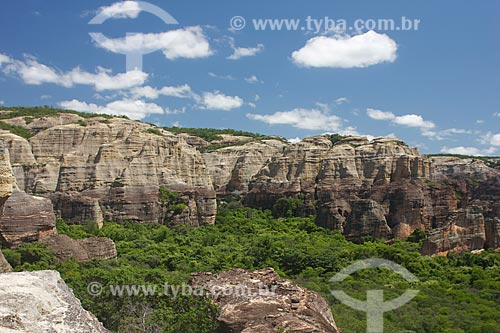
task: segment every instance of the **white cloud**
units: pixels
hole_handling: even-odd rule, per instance
[[[476,123],[479,124],[483,124],[484,122],[484,120],[476,120]]]
[[[221,110],[228,111],[242,106],[244,102],[240,97],[236,96],[228,96],[216,91],[214,92],[205,92],[201,98],[199,107],[203,109],[216,110]]]
[[[455,154],[465,155],[480,156],[490,155],[495,153],[497,148],[491,147],[487,149],[481,149],[474,147],[469,147],[459,146],[457,147],[443,147],[441,150],[442,153]]]
[[[244,79],[246,82],[250,84],[262,83],[264,82],[260,80],[254,75],[251,76]]]
[[[10,62],[3,70],[4,73],[18,75],[26,84],[35,85],[40,85],[46,83],[51,83],[66,87],[71,87],[77,84],[93,86],[97,91],[127,89],[144,84],[149,74],[136,70],[112,75],[110,70],[99,67],[96,73],[92,73],[84,71],[77,67],[68,72],[62,72],[58,70],[40,63],[35,59],[31,57],[27,57],[24,61],[15,60]]]
[[[193,98],[197,95],[194,94],[189,85],[185,84],[180,86],[166,86],[160,89],[155,88],[150,86],[136,87],[131,90],[132,95],[136,98],[140,98],[157,99],[161,95],[180,98]]]
[[[492,114],[494,115],[492,116],[500,117],[500,112],[496,112]]]
[[[377,120],[392,120],[396,118],[396,116],[391,112],[387,112],[370,108],[368,108],[367,111],[367,115],[371,118]]]
[[[172,109],[168,107],[166,107],[165,110],[165,114],[182,114],[186,112],[186,108],[184,107],[183,107],[180,109]]]
[[[0,105],[4,105],[6,103],[2,100],[0,100]]]
[[[380,34],[373,31],[368,31],[366,33],[354,36],[341,36],[337,35],[332,37],[320,36],[309,39],[304,47],[292,53],[292,60],[298,65],[306,67],[333,67],[342,68],[365,67],[384,62],[394,62],[397,56],[397,43],[385,34]]]
[[[172,60],[179,58],[188,58],[190,59],[207,57],[213,54],[208,41],[203,32],[201,26],[194,26],[160,33],[134,34],[122,38],[112,39],[104,39],[98,35],[92,35],[97,40],[96,45],[116,53],[142,52],[143,54],[161,50],[167,59]]]
[[[291,138],[286,141],[291,142],[289,143],[294,144],[298,143],[302,141],[303,140],[298,137],[294,137],[296,138]]]
[[[172,122],[172,127],[176,127],[178,128],[182,127],[182,126],[179,121],[174,121],[176,122]]]
[[[330,115],[322,111],[314,109],[309,109],[297,108],[293,110],[282,112],[277,112],[273,114],[266,115],[254,114],[247,114],[247,118],[264,122],[272,125],[277,124],[290,125],[297,128],[311,130],[322,130],[339,131],[342,126],[342,119],[335,115]]]
[[[9,63],[13,60],[11,58],[6,55],[0,53],[0,66],[4,65],[3,64]]]
[[[236,47],[232,46],[233,50],[233,54],[227,57],[227,59],[233,60],[237,60],[243,57],[255,56],[256,55],[264,50],[264,46],[263,44],[259,44],[255,47],[251,47],[247,48],[243,47]]]
[[[434,128],[435,126],[434,122],[424,120],[422,116],[413,114],[407,114],[409,115],[398,116],[393,119],[394,124],[402,125],[410,127],[429,128]]]
[[[137,1],[122,1],[120,2],[116,2],[109,6],[103,6],[98,10],[98,14],[99,14],[107,18],[130,18],[135,19],[141,13],[141,9]]]
[[[151,114],[157,114],[172,113],[172,110],[167,109],[168,112],[158,105],[153,103],[147,103],[141,100],[129,100],[129,99],[114,101],[109,103],[105,106],[101,106],[91,103],[87,103],[74,99],[70,101],[63,101],[59,103],[59,106],[63,108],[83,112],[96,113],[100,113],[114,115],[124,115],[135,120],[141,120]]]
[[[495,146],[500,146],[500,134],[496,134],[492,136],[490,140],[490,143]]]
[[[256,108],[256,104],[252,102],[249,102],[247,103],[249,107],[254,108]]]
[[[344,97],[339,97],[341,98],[337,98],[335,101],[336,104],[340,105],[345,103],[349,103],[350,102],[348,98]]]
[[[424,131],[435,127],[434,123],[430,121],[426,121],[421,115],[409,114],[407,115],[397,116],[393,113],[379,110],[371,108],[367,108],[367,115],[371,118],[377,120],[391,120],[394,124],[406,126],[411,127],[416,127],[420,128]],[[428,136],[431,136],[433,132],[427,131]]]
[[[255,100],[256,102],[260,100],[261,98],[257,93],[254,98],[254,102]]]
[[[233,76],[229,75],[219,75],[215,73],[211,72],[208,72],[208,75],[211,77],[224,80],[235,80],[235,78]]]

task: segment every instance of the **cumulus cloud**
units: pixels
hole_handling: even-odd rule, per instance
[[[377,120],[393,120],[396,116],[391,112],[387,112],[375,109],[369,108],[367,110],[367,115],[371,118]]]
[[[11,58],[6,55],[0,53],[0,66],[4,65],[2,64],[10,63],[12,61]]]
[[[100,106],[92,103],[88,103],[74,99],[70,101],[63,101],[59,103],[59,106],[65,109],[73,110],[81,112],[100,113],[114,115],[124,115],[135,120],[141,120],[152,114],[161,114],[168,113],[160,106],[153,103],[147,103],[141,100],[137,100],[127,99],[110,102],[104,106]],[[167,109],[170,113],[173,111]]]
[[[294,137],[296,138],[291,138],[287,140],[289,142],[293,144],[294,144],[298,143],[302,141],[303,140],[298,137]]]
[[[264,82],[260,80],[254,75],[249,76],[251,77],[244,78],[244,79],[247,83],[252,84],[262,83]]]
[[[496,148],[492,147],[486,149],[482,149],[475,147],[469,147],[460,146],[456,147],[443,147],[441,150],[442,153],[455,154],[465,155],[480,156],[490,155],[495,153],[496,152]]]
[[[290,111],[278,112],[266,115],[254,114],[247,114],[247,118],[264,122],[273,125],[275,124],[290,125],[296,128],[310,130],[339,131],[342,127],[342,119],[335,115],[331,115],[325,112],[315,109],[296,108]]]
[[[500,134],[496,134],[492,136],[490,140],[490,143],[495,146],[500,146]]]
[[[26,84],[35,85],[40,85],[46,83],[50,83],[66,87],[71,87],[78,84],[93,86],[96,91],[127,89],[144,84],[148,77],[148,74],[138,70],[112,75],[111,71],[98,66],[97,73],[92,73],[84,71],[77,67],[68,72],[62,72],[56,69],[40,63],[35,59],[31,57],[27,57],[24,61],[17,60],[13,60],[1,70],[7,74],[11,74],[19,76]]]
[[[247,57],[254,56],[263,51],[264,50],[264,46],[263,44],[259,44],[255,47],[247,47],[249,48],[241,47],[236,47],[232,46],[233,50],[233,54],[232,54],[226,58],[232,60],[237,60],[243,57]]]
[[[228,111],[242,106],[244,102],[243,99],[237,96],[228,96],[218,91],[213,92],[205,92],[201,98],[199,103],[199,107],[203,109],[214,110],[221,110]]]
[[[412,114],[397,116],[393,113],[379,110],[371,108],[367,108],[367,115],[371,118],[377,120],[391,120],[394,124],[401,125],[409,127],[414,127],[421,128],[422,130],[434,128],[436,126],[433,122],[425,120],[421,115]]]
[[[156,99],[161,95],[172,97],[183,98],[195,98],[196,94],[192,90],[190,86],[186,84],[178,86],[166,86],[160,89],[149,86],[136,87],[131,90],[132,95],[136,98]]]
[[[422,116],[413,114],[409,114],[409,115],[398,116],[393,119],[394,124],[402,125],[410,127],[427,128],[434,128],[435,126],[434,122],[424,120]]]
[[[137,52],[145,54],[159,50],[161,50],[167,59],[172,60],[180,58],[186,58],[190,59],[207,57],[213,54],[209,43],[200,26],[194,26],[165,32],[157,33],[148,33],[144,34],[140,33],[129,35],[123,38],[111,39],[106,39],[98,34],[93,34],[93,38],[97,40],[96,45],[116,53],[124,53]]]
[[[130,18],[135,19],[141,13],[141,9],[137,1],[120,1],[122,2],[117,2],[110,5],[99,8],[98,13],[99,14],[107,18]]]
[[[368,31],[366,33],[354,36],[342,36],[338,35],[329,37],[325,36],[320,36],[309,39],[304,47],[292,53],[292,59],[295,64],[306,67],[331,67],[342,68],[365,67],[385,62],[394,62],[397,56],[397,43],[385,34],[380,34],[373,31]]]

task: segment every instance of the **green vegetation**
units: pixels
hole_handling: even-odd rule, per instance
[[[160,136],[164,136],[163,135],[159,129],[155,128],[149,128],[145,131],[148,133],[153,134]]]
[[[14,134],[24,138],[28,139],[32,136],[31,132],[27,129],[23,127],[6,123],[2,121],[0,121],[0,129],[9,131]]]
[[[29,244],[15,250],[2,250],[16,270],[47,268],[57,269],[87,309],[93,312],[110,330],[124,332],[214,332],[217,309],[203,298],[182,297],[178,298],[143,296],[112,297],[107,286],[122,284],[179,284],[187,282],[190,273],[202,271],[219,271],[237,267],[249,269],[272,267],[282,276],[293,279],[302,286],[319,292],[329,301],[337,324],[345,332],[366,332],[365,313],[354,310],[342,304],[331,295],[330,289],[340,289],[359,299],[365,298],[367,289],[383,289],[387,299],[397,297],[410,287],[420,291],[416,298],[404,306],[385,315],[385,333],[407,332],[500,333],[500,254],[489,251],[478,254],[451,254],[447,257],[424,257],[419,252],[425,233],[415,231],[408,242],[396,241],[391,245],[376,241],[357,245],[347,241],[341,234],[315,226],[313,216],[307,218],[289,217],[275,219],[273,212],[244,208],[236,202],[221,203],[215,225],[196,228],[155,225],[105,223],[101,230],[66,225],[59,231],[73,236],[94,235],[109,237],[115,241],[119,255],[116,260],[94,261],[84,263],[68,262],[53,264],[45,250]],[[332,284],[328,280],[340,270],[356,260],[374,257],[389,259],[404,266],[419,278],[420,282],[410,284],[394,273],[385,269],[360,271],[340,283]],[[100,296],[90,296],[87,292],[87,284],[95,280],[106,287]],[[285,200],[279,204],[280,215],[288,215],[300,203],[293,200]],[[176,194],[166,190],[162,195],[165,204],[176,202]],[[143,319],[145,329],[136,328]]]
[[[303,199],[288,197],[280,197],[273,206],[272,211],[273,216],[277,218],[284,218],[296,216],[300,216],[304,208],[305,204]]]
[[[162,206],[167,212],[172,212],[174,216],[182,213],[187,206],[185,202],[181,198],[179,193],[174,191],[169,191],[167,187],[163,186],[160,186],[159,191],[159,199]]]
[[[175,134],[185,133],[191,135],[199,137],[209,142],[223,139],[221,134],[228,134],[236,136],[245,136],[253,138],[263,138],[267,136],[255,133],[229,129],[221,129],[199,128],[190,128],[168,127],[164,127],[164,129]]]
[[[1,107],[1,110],[12,111],[12,112],[0,115],[0,119],[10,119],[18,117],[31,117],[35,118],[40,117],[52,117],[62,113],[75,114],[85,118],[101,117],[109,119],[109,118],[118,117],[128,119],[128,117],[124,116],[115,116],[107,114],[100,114],[80,112],[69,110],[65,110],[49,107],[51,106],[35,106],[33,107]]]
[[[336,143],[341,141],[341,140],[345,137],[339,134],[335,133],[330,135],[330,139],[333,145],[337,144]]]

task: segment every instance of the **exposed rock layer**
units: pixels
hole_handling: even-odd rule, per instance
[[[26,127],[36,134],[29,141],[2,130],[0,138],[8,149],[16,180],[21,191],[50,199],[57,215],[72,223],[96,221],[100,224],[107,219],[116,221],[155,222],[196,226],[214,223],[216,210],[215,195],[245,195],[245,203],[253,207],[271,208],[279,197],[288,196],[304,199],[303,215],[316,214],[316,224],[341,231],[349,240],[358,241],[367,238],[406,238],[418,228],[430,234],[422,250],[428,255],[453,249],[468,250],[499,247],[500,240],[500,172],[478,159],[462,159],[455,157],[427,157],[397,139],[379,138],[370,141],[362,137],[347,137],[335,142],[327,135],[308,138],[297,144],[291,144],[275,139],[258,139],[241,136],[223,135],[223,140],[209,143],[192,135],[180,134],[176,136],[159,129],[152,130],[150,125],[119,118],[105,119],[98,117],[85,119],[77,115],[62,114],[57,117],[33,118],[29,125],[23,117],[7,120],[13,124]],[[159,195],[160,185],[180,193],[183,209],[174,213],[162,205]],[[9,173],[0,164],[0,173],[7,175],[0,180],[0,201],[3,192],[9,193]],[[35,231],[21,231],[17,241],[38,239]],[[230,146],[200,153],[196,148],[215,143]]]
[[[216,274],[206,273],[196,273],[191,276],[190,282],[193,287],[205,289],[209,297],[220,306],[220,314],[218,319],[221,325],[219,333],[261,333],[284,332],[303,333],[307,332],[328,333],[335,333],[340,332],[336,325],[327,302],[318,294],[305,289],[288,280],[282,279],[272,268],[254,271],[250,271],[239,269],[234,269]]]
[[[56,235],[43,239],[42,242],[46,243],[50,249],[54,252],[59,261],[63,261],[74,257],[77,261],[82,262],[88,261],[94,259],[111,259],[116,257],[117,253],[115,244],[111,239],[104,237],[94,237],[77,240],[72,239],[66,235]]]
[[[0,274],[0,332],[24,332],[28,333],[50,332],[57,333],[78,332],[109,333],[93,315],[82,308],[79,300],[75,298],[71,290],[64,282],[57,271],[38,271],[34,272],[8,273]]]

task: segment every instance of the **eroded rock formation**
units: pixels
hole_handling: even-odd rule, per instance
[[[0,139],[8,143],[12,167],[20,189],[27,193],[46,197],[52,200],[56,214],[70,223],[81,223],[106,219],[116,221],[161,222],[162,210],[159,200],[159,187],[165,186],[170,190],[180,192],[188,202],[178,222],[196,226],[214,223],[216,210],[215,194],[207,168],[201,153],[186,143],[185,139],[165,131],[160,132],[150,131],[151,125],[119,118],[105,119],[98,117],[86,119],[76,115],[62,114],[58,116],[41,118],[27,124],[24,118],[13,118],[8,121],[32,130],[36,135],[27,140],[5,131],[0,131]]]
[[[101,222],[107,219],[116,221],[155,222],[196,226],[214,223],[216,211],[216,196],[239,195],[244,197],[246,205],[268,209],[282,196],[304,199],[303,215],[315,214],[318,225],[341,231],[349,240],[358,241],[368,238],[406,238],[418,228],[429,234],[423,250],[427,255],[452,250],[471,250],[485,248],[498,248],[500,243],[500,171],[479,159],[463,159],[456,157],[428,157],[397,139],[380,137],[370,141],[363,137],[333,138],[327,135],[308,138],[297,144],[291,144],[277,138],[257,138],[221,134],[222,140],[209,142],[188,134],[175,135],[147,124],[119,118],[105,119],[101,117],[86,118],[73,114],[62,113],[58,116],[34,118],[28,123],[24,116],[4,121],[29,129],[35,135],[27,140],[5,131],[0,131],[0,138],[10,153],[10,160],[19,189],[30,195],[42,196],[51,200],[56,214],[70,223]],[[162,186],[179,193],[180,204],[173,209],[162,204],[159,191]],[[1,178],[0,189],[8,192],[8,178]],[[37,238],[34,232],[26,232],[25,239]],[[0,165],[0,173],[10,175]],[[211,145],[217,149],[199,149]],[[21,200],[22,193],[12,196]]]
[[[6,273],[0,275],[0,332],[27,332],[31,333],[48,332],[60,333],[77,332],[109,333],[95,317],[95,316],[83,309],[79,301],[61,278],[57,271],[38,271],[34,272]]]
[[[80,262],[88,261],[94,259],[111,259],[116,257],[117,253],[115,244],[111,239],[104,237],[92,237],[79,240],[75,240],[65,235],[53,235],[55,236],[47,237],[41,241],[49,246],[47,247],[52,250],[58,259],[58,260],[63,261],[73,258]]]
[[[318,294],[303,288],[289,280],[283,279],[271,268],[254,271],[250,271],[239,269],[228,270],[217,274],[205,273],[196,273],[191,276],[190,283],[194,288],[202,288],[207,291],[207,295],[220,307],[220,314],[218,319],[220,323],[219,333],[259,333],[286,332],[303,333],[307,332],[328,333],[335,333],[340,332],[336,325],[328,303]]]

